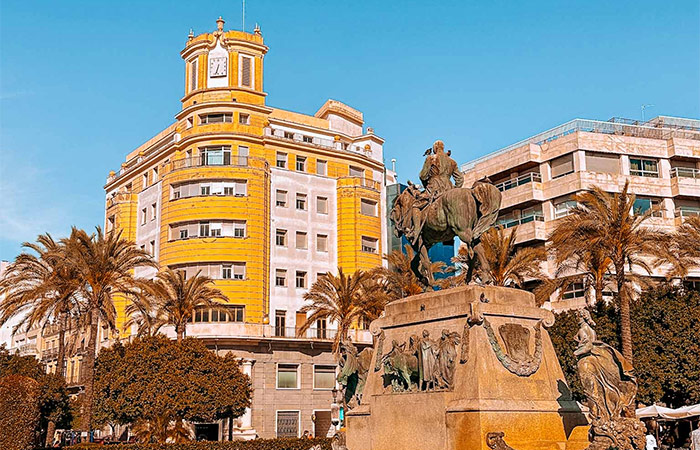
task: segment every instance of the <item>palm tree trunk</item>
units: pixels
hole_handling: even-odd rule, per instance
[[[625,275],[624,262],[621,264],[616,264],[616,278],[620,308],[621,337],[622,343],[622,353],[625,358],[631,364],[633,364],[633,350],[631,329],[630,300],[625,288]]]
[[[57,363],[57,374],[65,379],[65,333],[67,320],[67,316],[65,314],[61,314],[59,321],[59,329]],[[54,420],[49,420],[47,430],[45,444],[46,447],[50,447],[53,443],[53,437],[56,428],[56,424]]]
[[[98,325],[99,318],[95,310],[90,312],[90,330],[88,344],[84,361],[85,361],[83,368],[84,381],[83,418],[83,430],[90,432],[92,424],[93,400],[94,367],[96,354]]]
[[[595,282],[595,298],[596,304],[598,304],[602,303],[603,299],[603,280],[598,278]]]
[[[184,339],[185,331],[185,327],[181,324],[177,325],[176,325],[175,329],[177,337],[177,342],[179,343]]]
[[[231,414],[228,418],[228,440],[231,441],[233,440],[233,417]]]

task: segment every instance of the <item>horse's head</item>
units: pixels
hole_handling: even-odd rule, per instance
[[[394,233],[396,237],[402,236],[411,226],[411,209],[415,201],[415,194],[414,190],[416,189],[412,184],[395,198],[390,215],[390,217],[394,225]]]

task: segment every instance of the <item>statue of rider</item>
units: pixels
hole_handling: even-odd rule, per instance
[[[449,156],[444,150],[444,144],[441,140],[437,140],[429,150],[422,169],[419,175],[421,181],[426,190],[414,193],[416,200],[412,208],[412,230],[406,236],[409,241],[413,244],[417,243],[425,218],[424,210],[441,195],[445,192],[456,187],[458,188],[463,186],[464,178],[458,167],[456,161]],[[455,185],[452,184],[451,178],[454,178]]]

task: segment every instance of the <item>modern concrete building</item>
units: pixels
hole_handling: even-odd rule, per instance
[[[254,392],[252,409],[234,424],[237,437],[299,436],[306,430],[325,437],[330,425],[331,390],[335,383],[335,360],[331,353],[331,342],[335,335],[334,324],[319,320],[304,336],[297,333],[307,316],[299,311],[304,304],[303,295],[320,275],[342,268],[346,273],[381,265],[385,244],[385,168],[383,164],[383,140],[365,127],[362,112],[330,99],[313,116],[269,106],[263,89],[264,59],[268,49],[258,28],[252,33],[223,30],[224,20],[219,18],[216,31],[195,36],[190,34],[181,55],[185,63],[184,97],[174,123],[128,155],[118,171],[110,173],[106,185],[106,230],[116,229],[154,256],[161,266],[208,275],[229,298],[230,310],[225,315],[208,309],[198,311],[187,329],[188,335],[200,338],[219,353],[233,352],[243,360],[243,370],[252,377]],[[212,438],[227,437],[226,423],[199,425],[197,433]],[[352,336],[360,345],[372,342],[368,330],[356,329]],[[123,326],[125,299],[119,302],[119,326]],[[140,270],[137,275],[154,276],[155,270]],[[133,333],[123,329],[122,339]]]
[[[517,242],[529,246],[543,245],[561,217],[565,216],[574,203],[571,196],[596,184],[608,192],[620,192],[626,181],[630,181],[630,191],[637,195],[636,208],[643,212],[657,204],[661,206],[661,213],[649,219],[648,225],[671,231],[690,215],[700,215],[700,120],[660,116],[643,123],[621,119],[603,121],[576,119],[462,165],[461,169],[465,174],[465,185],[469,186],[476,180],[487,177],[503,192],[503,199],[499,222],[507,227],[517,226]],[[551,308],[558,310],[582,306],[592,293],[585,290],[582,283],[574,283],[552,298]],[[551,277],[556,268],[550,262],[545,269]],[[690,282],[700,279],[700,272],[691,273]],[[652,276],[664,277],[662,269]]]

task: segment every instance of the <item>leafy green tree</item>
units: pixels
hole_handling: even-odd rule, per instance
[[[0,378],[0,448],[7,450],[31,450],[35,446],[39,421],[39,387],[37,381],[32,378],[22,375],[12,374]]]
[[[697,325],[700,321],[700,293],[676,286],[663,285],[644,291],[639,300],[632,304],[631,314],[635,349],[635,371],[639,386],[637,400],[647,404],[662,402],[673,407],[700,402],[700,361],[697,357],[700,352],[700,330]],[[576,346],[574,338],[578,330],[578,320],[574,311],[557,314],[555,324],[549,331],[567,382],[577,400],[584,399],[576,369],[577,358],[572,354]],[[618,308],[615,304],[607,305],[603,301],[590,309],[591,315],[595,322],[598,339],[616,348],[621,347],[621,331]]]
[[[96,423],[116,423],[123,424],[139,422],[140,427],[153,430],[161,427],[164,416],[176,421],[181,420],[205,422],[242,415],[250,405],[251,391],[250,379],[240,371],[238,361],[231,353],[222,358],[211,351],[200,341],[188,338],[178,342],[160,335],[138,339],[125,345],[117,344],[100,352],[96,362],[94,407]],[[143,426],[143,420],[152,422]]]

